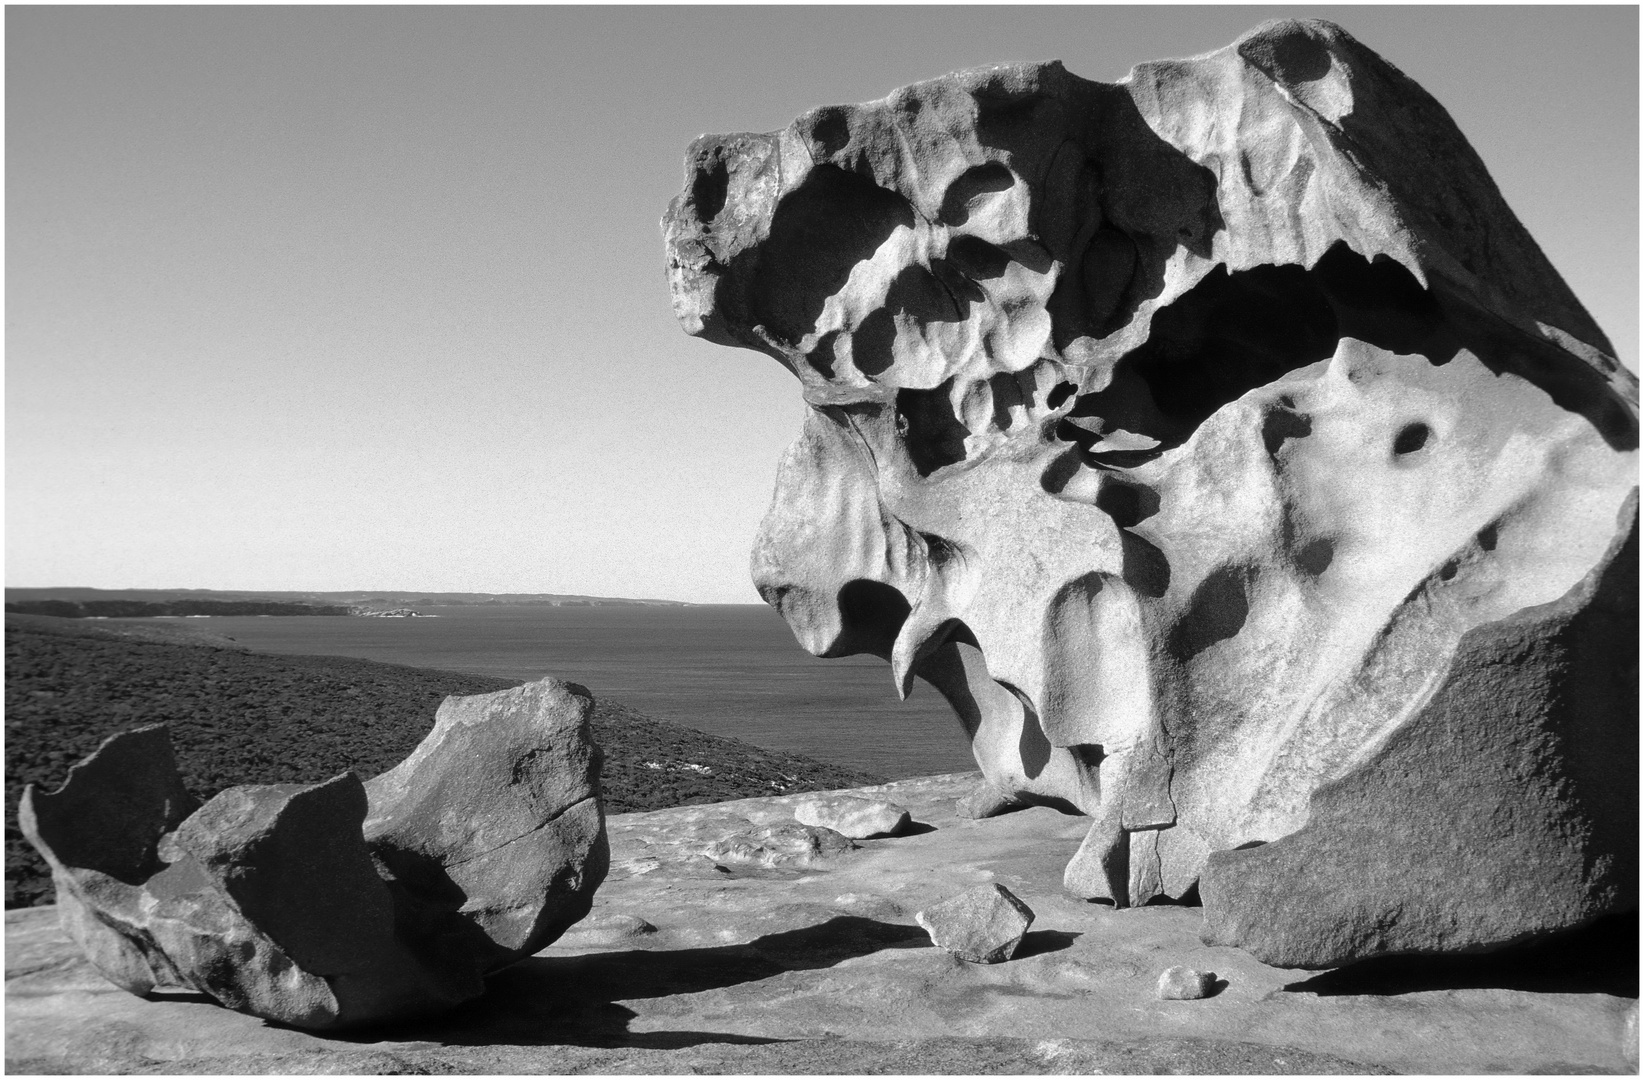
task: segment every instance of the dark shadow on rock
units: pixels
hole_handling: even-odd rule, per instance
[[[1169,635],[1167,645],[1171,655],[1181,660],[1187,660],[1215,644],[1236,636],[1245,624],[1250,608],[1249,596],[1255,574],[1254,567],[1227,566],[1213,570],[1195,590],[1188,610]]]
[[[966,454],[964,439],[970,432],[954,413],[950,395],[953,383],[950,379],[931,389],[925,390],[906,388],[898,390],[896,398],[896,419],[904,433],[903,442],[911,460],[921,476],[929,476],[938,469],[965,460]]]
[[[620,1039],[607,1045],[639,1049],[675,1050],[711,1044],[761,1045],[794,1041],[790,1040],[739,1035],[733,1033],[686,1031],[659,1031],[635,1033],[624,1032]],[[608,1008],[627,1014],[624,1024],[636,1014],[622,1007],[613,1005]]]
[[[1031,698],[1013,685],[1001,681],[999,682],[1017,698],[1023,711],[1023,718],[1018,745],[1018,751],[1025,776],[1031,779],[1038,777],[1051,760],[1053,748],[1045,734],[1038,713]]]
[[[1121,530],[1119,534],[1123,562],[1122,578],[1139,593],[1152,598],[1163,597],[1168,590],[1171,574],[1169,563],[1162,551],[1149,541],[1128,530]]]
[[[1162,893],[1148,899],[1142,906],[1146,907],[1157,906],[1203,907],[1196,880],[1180,897],[1172,897]]]
[[[1440,299],[1459,339],[1497,376],[1507,371],[1530,382],[1548,394],[1559,407],[1584,416],[1613,450],[1627,452],[1639,446],[1639,425],[1635,407],[1629,406],[1607,375],[1597,367],[1580,361],[1551,341],[1534,337],[1491,313],[1474,309],[1469,303],[1440,294]]]
[[[1539,943],[1475,955],[1381,957],[1336,969],[1284,987],[1285,991],[1313,993],[1322,996],[1353,995],[1383,996],[1426,991],[1466,989],[1500,989],[1542,993],[1602,993],[1637,999],[1639,979],[1639,943],[1637,914],[1607,916],[1581,929],[1562,934]]]
[[[170,989],[155,989],[143,996],[144,1000],[174,1004],[201,1004],[219,1007],[220,1003],[213,998],[201,992]]]
[[[1081,934],[1077,932],[1051,930],[1029,931],[1024,937],[1012,959],[1017,960],[1064,950],[1070,947]]]
[[[675,950],[634,950],[559,957],[532,957],[490,976],[486,994],[439,1018],[327,1035],[338,1040],[364,1043],[407,1040],[432,1041],[448,1045],[566,1045],[671,1049],[710,1043],[757,1043],[786,1041],[721,1033],[682,1031],[635,1033],[627,1029],[636,1013],[619,1002],[715,990],[767,979],[792,971],[820,969],[889,948],[928,948],[929,938],[919,926],[894,924],[857,916],[838,916],[818,925],[768,935],[744,944]]]
[[[890,837],[894,839],[926,834],[937,831],[936,826],[924,822],[910,821],[908,825]]]
[[[912,207],[897,193],[878,186],[873,180],[825,162],[813,168],[801,184],[784,196],[771,217],[766,240],[756,248],[738,253],[716,287],[716,305],[734,313],[735,321],[764,325],[779,338],[796,342],[813,328],[828,298],[843,286],[854,264],[870,257],[897,226],[911,227],[915,221]]]
[[[822,656],[832,658],[868,653],[886,660],[890,659],[895,640],[911,611],[911,606],[900,591],[886,583],[861,578],[851,580],[841,587],[837,595],[841,626],[839,635]]]

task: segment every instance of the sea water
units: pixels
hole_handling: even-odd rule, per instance
[[[898,701],[888,664],[870,655],[824,660],[807,655],[775,611],[763,605],[557,607],[521,604],[417,607],[427,618],[213,616],[205,626],[258,652],[347,656],[412,666],[527,680],[552,675],[585,685],[598,697],[614,699],[659,719],[876,773],[891,779],[976,768],[963,732],[944,700],[922,682],[906,702]]]

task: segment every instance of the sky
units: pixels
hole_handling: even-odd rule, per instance
[[[803,409],[795,379],[767,357],[686,338],[670,314],[658,218],[682,183],[682,151],[701,132],[777,130],[814,105],[871,100],[907,83],[987,62],[1057,58],[1086,79],[1119,80],[1135,62],[1206,52],[1273,16],[1332,18],[1419,82],[1451,112],[1532,234],[1636,372],[1638,356],[1638,9],[1634,7],[594,7],[7,7],[6,12],[6,582],[7,586],[555,592],[754,604],[747,557],[783,449],[799,431]]]

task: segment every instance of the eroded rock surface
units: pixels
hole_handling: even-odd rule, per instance
[[[720,863],[754,865],[768,868],[783,867],[805,867],[826,861],[854,849],[855,845],[841,833],[828,828],[790,822],[753,828],[711,843],[702,851],[708,858]]]
[[[1245,952],[1202,944],[1197,909],[1165,903],[1118,911],[1064,894],[1058,873],[1083,836],[1080,820],[1041,806],[980,821],[955,815],[955,803],[978,777],[973,773],[919,778],[852,792],[901,804],[932,829],[896,839],[863,841],[857,850],[806,870],[744,866],[725,873],[693,851],[702,839],[792,820],[796,795],[608,816],[612,866],[588,917],[531,959],[490,976],[487,995],[440,1017],[374,1029],[346,1039],[269,1023],[203,1003],[194,993],[141,999],[116,989],[90,967],[61,931],[50,907],[6,911],[6,1068],[12,1074],[66,1073],[343,1074],[1069,1074],[1576,1074],[1633,1072],[1622,1040],[1636,1003],[1636,934],[1621,917],[1540,946],[1425,964],[1360,965],[1323,975],[1268,967]],[[964,964],[934,945],[911,915],[989,881],[1007,886],[1037,915],[1023,945],[1007,964]],[[1174,963],[1217,974],[1220,990],[1204,1002],[1159,1001],[1155,992],[1160,969]]]
[[[231,787],[201,807],[182,787],[165,726],[153,725],[114,736],[75,768],[56,793],[27,788],[19,810],[22,829],[52,867],[62,925],[100,972],[134,995],[161,989],[194,989],[231,1008],[307,1029],[341,1027],[439,1012],[483,993],[483,975],[539,950],[587,913],[608,865],[608,848],[597,790],[598,758],[587,728],[593,701],[581,687],[551,679],[492,694],[446,699],[430,734],[403,764],[365,784],[350,772],[323,783]]]
[[[1125,906],[1202,887],[1210,938],[1285,965],[1326,966],[1385,953],[1483,949],[1565,928],[1637,903],[1637,382],[1515,217],[1444,108],[1385,61],[1330,23],[1279,21],[1203,57],[1142,64],[1117,85],[1086,81],[1053,62],[980,68],[904,88],[875,103],[816,108],[779,133],[704,136],[687,152],[686,187],[663,219],[675,313],[688,333],[770,354],[797,376],[810,410],[784,461],[753,557],[756,584],[813,654],[882,656],[900,693],[922,678],[953,704],[986,778],[963,812],[979,818],[1037,802],[1094,819],[1063,880],[1080,895]]]

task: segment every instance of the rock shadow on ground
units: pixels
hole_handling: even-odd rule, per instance
[[[887,949],[927,948],[930,940],[920,927],[843,914],[813,926],[766,935],[742,944],[670,950],[657,949],[529,958],[490,977],[485,995],[437,1020],[358,1029],[326,1036],[359,1043],[429,1041],[455,1046],[503,1044],[584,1046],[602,1048],[677,1049],[709,1043],[759,1044],[792,1041],[704,1031],[631,1032],[628,1025],[638,1014],[620,1002],[705,992],[772,978],[789,972],[821,969]],[[1036,948],[1045,952],[1067,947],[1074,936],[1046,930]]]
[[[1429,991],[1496,989],[1537,993],[1602,994],[1637,999],[1639,982],[1639,929],[1636,913],[1603,917],[1588,926],[1539,943],[1484,954],[1440,956],[1398,956],[1378,958],[1327,971],[1284,987],[1287,992],[1304,992],[1324,996],[1355,995],[1394,996]]]

